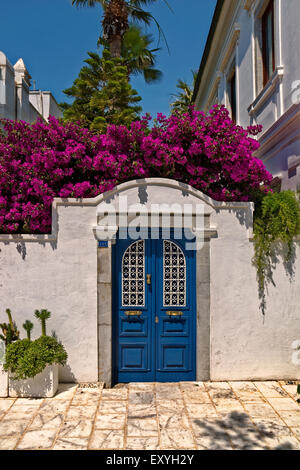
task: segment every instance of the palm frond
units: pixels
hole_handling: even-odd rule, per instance
[[[195,83],[197,76],[197,72],[192,70],[193,80],[193,84],[191,85],[184,81],[180,79],[177,82],[176,88],[180,91],[170,95],[175,99],[170,105],[173,112],[175,111],[186,112],[192,104],[193,91]]]
[[[158,41],[157,45],[159,45],[162,37],[167,48],[169,55],[170,53],[170,49],[165,35],[164,32],[159,23],[153,15],[149,12],[147,12],[137,7],[132,7],[129,3],[128,9],[131,17],[134,21],[146,23],[145,24],[149,26],[152,20],[155,24],[157,28],[159,37],[158,36]]]
[[[131,5],[141,9],[141,8],[145,6],[152,5],[153,3],[157,3],[157,0],[129,0],[129,5]],[[166,5],[173,14],[174,12],[172,8],[167,0],[162,0]]]
[[[149,34],[144,34],[139,26],[135,25],[131,25],[124,37],[122,49],[122,56],[128,69],[129,75],[137,75],[142,74],[146,82],[149,83],[160,80],[163,73],[155,68],[156,59],[155,54],[159,49],[157,48],[151,48],[151,44],[153,40],[152,36]]]
[[[72,5],[74,5],[78,7],[93,7],[97,5],[97,4],[101,4],[103,7],[106,2],[106,0],[72,0]]]
[[[150,84],[151,83],[160,81],[163,77],[163,73],[159,70],[154,68],[148,68],[143,71],[143,75],[146,82],[146,83]]]

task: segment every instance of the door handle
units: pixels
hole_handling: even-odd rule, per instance
[[[169,316],[182,316],[183,314],[183,312],[181,311],[168,311],[165,313]]]
[[[151,285],[151,274],[147,274],[146,276],[147,280],[147,285]]]
[[[125,315],[128,316],[141,316],[142,314],[142,312],[140,311],[125,311]]]

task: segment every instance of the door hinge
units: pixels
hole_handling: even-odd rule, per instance
[[[155,316],[155,323],[159,323],[159,320],[158,316]]]

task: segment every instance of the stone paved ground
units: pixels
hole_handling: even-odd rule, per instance
[[[0,399],[0,449],[125,449],[129,450],[188,449],[300,449],[300,406],[296,400],[296,386],[275,382],[230,382],[208,383],[198,382],[194,383],[166,384],[158,383],[154,384],[136,383],[118,386],[112,389],[102,389],[80,388],[76,385],[61,384],[57,396],[51,399]]]

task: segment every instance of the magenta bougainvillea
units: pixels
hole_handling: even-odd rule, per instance
[[[110,126],[104,135],[96,135],[74,124],[63,125],[52,116],[47,124],[41,120],[32,125],[24,122],[2,121],[5,130],[0,135],[0,233],[48,233],[51,229],[51,204],[54,197],[92,197],[111,189],[117,184],[133,179],[149,177],[162,177],[175,179],[190,184],[217,200],[251,200],[255,191],[263,184],[266,191],[272,178],[260,160],[253,157],[253,152],[259,147],[259,143],[252,137],[262,130],[258,127],[250,127],[246,130],[233,124],[225,108],[216,106],[206,115],[191,108],[189,113],[167,117],[159,114],[153,126],[149,126],[150,117],[146,116],[140,121],[132,123],[129,129],[123,126]]]

